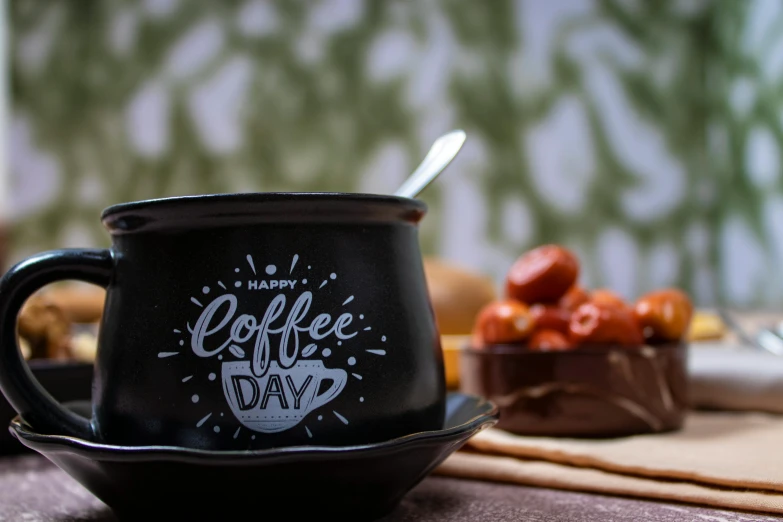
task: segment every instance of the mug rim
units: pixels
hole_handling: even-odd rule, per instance
[[[164,209],[168,206],[185,205],[196,203],[229,202],[245,201],[250,202],[279,202],[284,200],[307,201],[342,201],[395,204],[406,204],[424,210],[426,209],[426,204],[420,200],[411,198],[390,195],[366,193],[328,192],[319,192],[308,191],[304,192],[255,192],[233,193],[219,193],[188,195],[146,199],[120,203],[112,205],[104,209],[101,215],[101,220],[121,212],[145,209]]]
[[[427,211],[427,205],[421,200],[391,195],[363,193],[331,192],[247,192],[243,193],[219,193],[179,196],[124,202],[107,207],[101,214],[101,222],[111,233],[126,233],[143,229],[158,228],[176,222],[193,224],[196,219],[207,218],[212,220],[251,219],[255,222],[294,221],[336,221],[361,222],[370,220],[419,222]]]

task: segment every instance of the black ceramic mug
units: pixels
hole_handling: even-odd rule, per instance
[[[106,209],[102,218],[114,241],[111,250],[62,250],[37,255],[13,267],[0,282],[0,387],[11,405],[39,432],[64,434],[116,445],[167,445],[216,450],[255,449],[300,445],[343,445],[371,443],[442,427],[445,411],[444,371],[439,337],[428,295],[418,241],[418,223],[427,210],[420,201],[388,196],[314,193],[270,193],[181,197],[123,204]],[[53,400],[35,380],[18,350],[15,323],[24,300],[42,286],[61,279],[77,279],[104,286],[107,294],[95,367],[92,419],[77,416]]]

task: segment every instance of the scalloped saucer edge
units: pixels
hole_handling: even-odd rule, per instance
[[[416,433],[379,443],[355,446],[304,446],[252,451],[207,451],[168,446],[134,447],[107,445],[61,435],[39,434],[18,415],[11,422],[9,430],[22,444],[44,456],[70,475],[114,510],[121,519],[195,519],[236,517],[241,520],[249,513],[292,517],[338,515],[344,520],[373,520],[393,510],[405,494],[476,433],[497,423],[498,411],[496,405],[480,397],[454,392],[447,396],[446,419],[442,430]],[[74,412],[89,413],[89,402],[68,403]]]

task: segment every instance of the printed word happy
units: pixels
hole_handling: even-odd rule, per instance
[[[299,280],[248,280],[247,290],[267,290],[284,289],[289,288],[294,289]]]

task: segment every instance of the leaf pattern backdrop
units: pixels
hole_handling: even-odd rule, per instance
[[[264,191],[268,190],[392,192],[441,133],[458,126],[468,131],[468,143],[447,172],[421,196],[431,207],[422,229],[422,249],[501,279],[516,255],[543,242],[561,242],[577,251],[584,263],[584,284],[610,287],[630,298],[655,286],[678,285],[689,290],[700,304],[726,303],[736,306],[780,306],[783,302],[783,209],[780,168],[783,139],[783,4],[777,0],[658,0],[494,0],[490,2],[446,0],[188,1],[167,0],[62,2],[41,0],[9,0],[11,101],[9,122],[11,250],[13,260],[43,249],[108,244],[97,218],[102,208],[120,201],[211,192]]]

